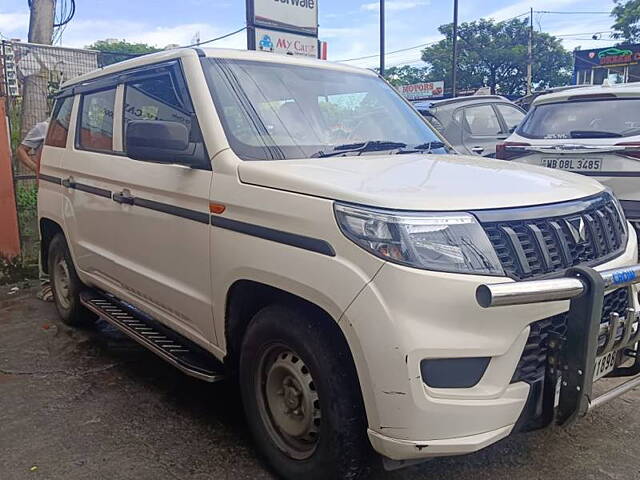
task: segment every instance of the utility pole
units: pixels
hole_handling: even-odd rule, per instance
[[[453,29],[453,38],[452,79],[452,97],[455,98],[457,91],[457,66],[458,60],[457,56],[458,54],[457,50],[458,30],[458,0],[454,0],[454,6]]]
[[[528,51],[527,74],[527,95],[530,95],[532,92],[532,78],[533,56],[533,8],[530,8],[530,25],[529,32]]]
[[[49,113],[48,101],[49,71],[42,63],[40,70],[31,75],[24,77],[22,91],[22,101],[21,134],[23,138],[30,129],[37,123],[45,120]],[[31,43],[51,45],[54,27],[55,0],[31,0],[28,40]],[[35,53],[34,58],[39,62],[39,55]]]
[[[31,0],[29,31],[28,34],[28,42],[33,43],[44,44],[51,45],[52,41],[54,25],[55,5],[55,0]]]
[[[385,0],[380,0],[380,75],[383,76],[385,75]]]

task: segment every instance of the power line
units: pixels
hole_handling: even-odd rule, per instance
[[[522,13],[513,17],[503,20],[498,21],[497,23],[503,23],[507,22],[520,18],[524,16],[527,16],[531,13],[529,12],[525,12],[523,13]]]
[[[389,55],[402,52],[424,47],[432,45],[438,43],[440,40],[436,41],[421,44],[392,51],[385,54],[385,58]],[[338,62],[345,62],[361,60],[378,57],[380,55],[378,54],[365,55],[367,56],[336,60]],[[525,12],[515,16],[498,22],[499,23],[509,22],[510,21],[524,16],[529,15],[529,12]]]
[[[400,49],[389,52],[386,53],[385,57],[390,55],[407,51],[432,45],[439,42],[439,41],[434,41]],[[370,55],[347,59],[335,60],[338,62],[344,62],[360,60],[372,58],[380,56],[378,54],[374,54]]]
[[[603,38],[573,38],[570,40],[583,41],[604,41],[609,42],[613,41],[611,39]]]
[[[576,15],[587,15],[594,14],[592,15],[602,14],[611,15],[611,12],[595,11],[584,11],[580,12],[570,11],[553,11],[538,10],[533,12],[535,13],[548,14],[553,14]]]
[[[588,32],[573,33],[553,35],[553,36],[558,37],[568,37],[584,35],[594,35],[608,33],[613,33],[613,31],[609,30],[608,31]]]
[[[68,6],[66,0],[61,0],[60,7],[55,14],[55,22],[53,26],[56,28],[62,27],[70,22],[74,16],[76,11],[76,5],[75,0],[70,0],[70,4]],[[28,7],[31,9],[33,1],[31,0],[27,0]]]
[[[610,15],[610,12],[600,12],[592,11],[582,12],[560,11],[534,10],[534,13],[543,14],[567,14],[565,15],[582,14],[605,14]],[[437,43],[441,40],[438,40],[392,51],[385,54],[385,58],[391,55],[432,45]],[[338,62],[347,62],[370,59],[379,57],[379,53],[347,59],[334,60]],[[603,31],[601,32],[587,32],[571,34],[553,35],[557,37],[569,37],[579,35],[586,35],[606,33],[612,33],[612,31]],[[530,12],[525,12],[497,22],[498,23],[505,23],[526,16],[530,15]],[[403,63],[398,63],[393,65],[394,67]],[[575,39],[579,41],[584,39]],[[414,60],[419,62],[420,59]]]
[[[246,30],[247,27],[245,26],[234,31],[215,38],[180,47],[181,48],[185,48],[194,47],[210,43],[227,38],[234,35]]]

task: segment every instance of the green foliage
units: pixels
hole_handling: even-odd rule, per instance
[[[528,21],[516,19],[505,22],[498,22],[483,19],[478,21],[464,23],[459,26],[458,56],[458,88],[462,90],[483,87],[490,87],[492,93],[507,95],[523,95],[526,91],[526,77],[528,53]],[[557,38],[545,33],[534,32],[533,43],[533,79],[535,88],[544,88],[569,84],[571,79],[572,55],[565,50]],[[436,44],[423,49],[422,59],[429,64],[428,74],[424,81],[444,80],[450,84],[451,74],[452,24],[440,26],[439,30],[446,38]]]
[[[16,192],[16,199],[17,207],[19,211],[26,210],[35,211],[37,208],[37,187],[34,185],[24,186],[26,185],[18,185]]]
[[[131,43],[124,40],[116,41],[99,40],[88,46],[85,48],[105,52],[111,54],[104,57],[104,64],[107,65],[126,60],[134,56],[158,52],[160,49],[144,43]]]
[[[426,67],[420,67],[405,65],[407,66],[391,67],[385,71],[385,77],[392,85],[396,86],[427,82],[429,77],[429,69]]]
[[[34,185],[24,186],[26,185],[18,185],[16,189],[16,204],[18,212],[18,220],[20,228],[21,237],[36,240],[37,234],[35,226],[37,214],[37,187]]]
[[[8,117],[10,128],[10,132],[11,136],[10,139],[12,152],[15,152],[22,140],[20,129],[22,114],[22,99],[19,97],[12,97],[8,99]]]
[[[640,0],[614,0],[616,5],[612,11],[612,15],[615,19],[615,23],[612,27],[614,31],[613,37],[630,43],[640,41]]]

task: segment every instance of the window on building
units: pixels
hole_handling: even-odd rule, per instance
[[[628,82],[640,82],[640,63],[636,63],[628,66]]]
[[[56,101],[48,129],[45,144],[51,146],[65,148],[68,134],[74,97],[68,96],[69,97],[60,98]]]
[[[113,117],[115,98],[115,88],[104,90],[83,95],[82,102],[79,137],[79,147],[82,149],[102,151],[112,151],[113,131]]]
[[[596,85],[602,85],[608,74],[608,70],[605,68],[598,68],[593,70],[593,84]]]
[[[592,71],[593,70],[590,69],[586,70],[581,70],[577,72],[577,83],[578,85],[591,84],[592,78]]]
[[[618,67],[610,68],[608,72],[608,79],[610,84],[617,84],[626,82],[626,78],[625,71],[627,67],[623,66]]]

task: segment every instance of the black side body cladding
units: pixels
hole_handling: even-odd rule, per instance
[[[216,216],[211,216],[211,223],[213,226],[280,243],[322,254],[328,256],[334,257],[336,254],[332,246],[327,241],[291,233],[229,219]]]
[[[111,198],[111,191],[104,189],[84,184],[80,183],[74,183],[71,188],[85,192],[91,194],[106,198]]]
[[[160,202],[137,197],[128,197],[126,202],[122,201],[122,196],[105,189],[66,180],[46,175],[40,175],[41,180],[102,197],[112,199],[117,202],[148,209],[205,224],[272,241],[307,250],[324,255],[332,257],[336,255],[335,251],[329,243],[323,240],[256,225],[217,216],[213,216],[208,213],[184,208]]]
[[[62,179],[58,177],[46,175],[44,174],[40,174],[39,176],[39,180],[40,180],[59,185],[63,184],[62,183]]]
[[[163,203],[137,197],[133,197],[133,205],[168,214],[184,218],[201,223],[209,224],[209,215],[210,214]]]

